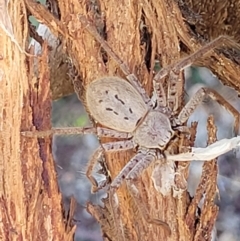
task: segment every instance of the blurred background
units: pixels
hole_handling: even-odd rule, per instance
[[[59,185],[64,197],[65,204],[68,204],[71,196],[74,196],[78,203],[75,218],[78,227],[75,236],[75,241],[98,241],[102,240],[99,226],[96,222],[87,212],[85,208],[86,202],[90,201],[101,205],[101,198],[105,195],[102,191],[92,196],[91,191],[91,185],[85,175],[87,163],[91,155],[98,145],[98,140],[94,135],[76,136],[54,136],[53,141],[53,151],[56,163]],[[228,153],[218,158],[219,168],[218,186],[221,198],[218,203],[220,210],[216,227],[216,237],[212,240],[225,241],[235,241],[239,240],[240,232],[240,152],[236,150]],[[198,129],[195,147],[205,147],[207,140],[206,122],[209,115],[213,115],[218,129],[218,139],[229,138],[233,136],[232,130],[233,126],[233,117],[220,105],[208,98],[198,107],[189,120],[188,125],[193,121],[198,121]],[[186,90],[185,97],[186,103],[200,87],[210,87],[217,91],[237,109],[240,111],[240,100],[237,94],[233,89],[223,86],[213,74],[205,68],[199,68],[191,67],[186,70]],[[54,127],[63,127],[76,126],[81,127],[91,125],[88,116],[81,103],[75,95],[72,95],[53,102],[52,117],[52,123]],[[193,194],[200,178],[202,162],[192,162],[188,182],[190,194]]]

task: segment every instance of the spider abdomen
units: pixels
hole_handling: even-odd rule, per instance
[[[91,114],[96,121],[105,126],[112,129],[120,131],[129,133],[134,131],[138,122],[145,116],[148,110],[148,107],[143,100],[141,96],[134,87],[125,80],[118,77],[105,77],[95,80],[88,85],[86,92],[86,100],[87,106]]]
[[[133,136],[134,136],[134,142],[140,146],[143,147],[149,148],[153,148],[164,149],[167,144],[172,137],[174,133],[172,129],[170,121],[168,117],[164,114],[160,112],[156,111],[150,111],[146,116],[145,118],[140,124],[136,130]]]

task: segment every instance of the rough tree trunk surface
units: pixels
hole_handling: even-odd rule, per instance
[[[61,20],[57,19],[42,6],[30,0],[12,1],[2,10],[8,11],[13,27],[14,38],[24,50],[27,38],[27,15],[25,6],[38,20],[47,25],[56,36],[61,36],[64,48],[72,59],[82,82],[74,81],[75,89],[80,97],[89,82],[102,76],[113,75],[124,76],[114,61],[109,58],[105,64],[106,57],[98,43],[79,21],[79,14],[86,16],[97,28],[113,49],[138,77],[149,94],[152,89],[152,73],[156,56],[163,67],[176,62],[184,55],[194,52],[211,39],[223,34],[228,34],[239,40],[237,28],[239,24],[239,1],[219,1],[208,3],[208,1],[197,1],[150,0],[134,1],[124,0],[119,3],[115,1],[99,0],[99,5],[92,4],[92,1],[59,0],[58,4]],[[10,27],[2,18],[1,23],[1,60],[0,127],[0,144],[2,152],[0,175],[2,179],[0,186],[1,197],[0,202],[1,211],[0,236],[2,240],[71,240],[74,230],[68,221],[64,222],[61,200],[57,185],[49,139],[39,140],[28,140],[22,136],[20,141],[20,130],[30,130],[33,123],[37,129],[50,129],[50,110],[49,77],[46,47],[38,64],[39,73],[38,80],[34,75],[34,59],[21,52],[6,30]],[[117,193],[119,198],[121,219],[124,225],[125,240],[170,240],[174,241],[187,240],[210,240],[218,209],[215,203],[217,166],[214,160],[204,165],[202,178],[194,198],[190,199],[184,182],[188,173],[188,163],[176,164],[176,172],[180,174],[176,180],[180,195],[164,197],[156,191],[151,180],[152,167],[148,168],[139,179],[138,186],[142,201],[146,206],[151,216],[167,222],[172,232],[171,236],[160,226],[147,223],[139,212],[125,185],[121,187]],[[237,59],[230,60],[219,51],[212,51],[209,56],[197,62],[209,67],[224,83],[239,90],[239,67],[236,63]],[[88,204],[88,210],[96,217],[102,228],[103,237],[107,240],[118,240],[117,231],[120,227],[116,226],[112,219],[112,211],[109,207],[108,200],[104,200],[105,206],[102,208]],[[113,179],[134,154],[134,151],[111,154],[106,153],[107,159],[107,167]],[[209,143],[213,142],[216,134],[213,119],[208,120]],[[196,216],[196,210],[203,193],[207,194],[200,215]],[[178,88],[181,89],[179,99],[183,99],[183,90],[184,80],[181,74]],[[227,49],[225,53],[229,56],[235,54]],[[184,140],[183,146],[193,144]]]
[[[0,64],[1,75],[0,86],[0,145],[1,149],[0,174],[1,178],[0,185],[0,240],[6,241],[23,240],[72,240],[73,235],[75,228],[71,228],[70,224],[65,219],[61,203],[61,195],[58,188],[53,159],[51,153],[51,139],[40,140],[23,138],[20,134],[20,130],[29,130],[35,124],[36,128],[51,128],[51,122],[50,116],[51,110],[51,102],[49,73],[47,61],[48,57],[47,46],[45,45],[41,59],[27,56],[22,51],[28,44],[28,24],[26,8],[23,2],[19,1],[10,1],[8,6],[1,5],[0,50],[1,59]],[[38,66],[39,76],[35,76],[36,65]],[[31,116],[35,117],[34,121]]]

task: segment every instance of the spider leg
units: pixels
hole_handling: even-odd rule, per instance
[[[166,79],[166,76],[161,79],[156,79],[157,75],[154,77],[153,82],[154,91],[155,91],[157,98],[157,106],[160,107],[167,107],[173,112],[175,112],[178,108],[178,107],[182,105],[183,101],[184,81],[184,76],[182,71],[176,70],[171,70],[169,74],[169,78],[167,80],[167,94],[165,93],[164,88],[163,86]]]
[[[102,146],[98,147],[92,156],[88,164],[86,174],[87,178],[88,178],[92,185],[92,189],[91,190],[93,193],[99,190],[100,188],[97,181],[96,180],[92,175],[93,170],[96,164],[103,155],[104,151],[115,151],[128,150],[134,148],[134,144],[132,140],[123,140],[125,141],[111,142],[102,144]],[[101,188],[103,185],[102,183]]]
[[[102,158],[104,152],[102,146],[99,146],[94,152],[88,163],[86,174],[87,177],[91,183],[92,187],[91,188],[91,192],[94,193],[98,190],[98,183],[94,177],[92,175],[93,170],[95,166],[99,161],[100,158]]]
[[[120,212],[119,208],[119,204],[118,197],[116,192],[129,173],[139,161],[142,157],[142,153],[137,153],[123,168],[117,176],[112,182],[109,189],[109,202],[113,212],[114,217],[116,220],[116,222],[119,218],[119,214]]]
[[[153,88],[156,95],[157,101],[157,105],[158,107],[162,106],[160,107],[165,107],[167,102],[166,97],[165,90],[164,92],[163,82],[165,81],[161,81],[165,79],[160,79],[162,80],[156,81],[154,78],[153,80]]]
[[[139,152],[127,163],[116,177],[115,177],[110,186],[110,192],[115,193],[118,189],[124,180],[128,178],[130,179],[134,179],[140,175],[142,171],[150,165],[156,159],[155,156],[151,155],[147,156],[145,155],[147,154]],[[138,166],[138,163],[142,164]],[[134,172],[131,171],[135,170],[134,171]]]
[[[213,100],[217,101],[217,102],[228,110],[233,115],[235,120],[234,123],[234,133],[236,136],[239,130],[239,124],[240,116],[239,111],[223,98],[220,94],[215,91],[211,89],[206,88],[202,88],[197,91],[197,92],[189,101],[184,107],[181,111],[178,116],[175,120],[176,125],[183,125],[194,111],[199,104],[204,100],[206,96],[208,96]]]
[[[152,218],[146,208],[146,207],[142,201],[137,188],[134,183],[139,176],[142,172],[144,170],[157,159],[156,152],[152,150],[139,154],[140,160],[131,170],[126,177],[127,186],[128,186],[130,193],[134,200],[141,214],[145,220],[149,223],[155,224],[158,225],[163,225],[163,227],[167,230],[170,235],[171,231],[167,223],[158,219]]]
[[[116,192],[124,180],[125,178],[129,189],[130,193],[134,200],[142,215],[147,222],[158,225],[162,225],[167,228],[168,232],[170,231],[168,224],[162,221],[157,219],[151,218],[146,208],[142,202],[140,201],[140,197],[136,187],[133,183],[135,179],[137,179],[142,172],[144,170],[151,164],[155,161],[156,161],[156,158],[155,151],[143,151],[145,152],[140,152],[135,155],[126,165],[112,182],[109,189],[110,203],[114,212],[115,213],[119,213],[118,207],[119,206],[115,204],[118,203],[117,198]]]
[[[113,138],[124,139],[128,139],[132,137],[132,134],[130,133],[125,132],[121,132],[116,130],[100,127],[95,128],[97,129],[97,133],[96,133],[98,137],[104,137]]]
[[[42,138],[47,137],[53,135],[63,135],[88,134],[97,134],[97,131],[95,127],[86,127],[82,128],[78,127],[69,127],[65,128],[53,128],[49,130],[43,131],[34,130],[32,131],[23,131],[20,133],[24,136],[29,137],[37,137]]]
[[[187,67],[193,64],[194,62],[208,54],[212,50],[224,44],[227,46],[235,46],[239,47],[239,45],[230,37],[222,35],[212,41],[211,41],[192,54],[180,60],[176,63],[170,65],[161,69],[155,76],[153,80],[155,89],[157,93],[158,98],[158,102],[160,106],[168,106],[173,112],[177,110],[182,105],[183,101],[184,82],[184,78],[182,70]],[[167,97],[164,96],[163,83],[165,81],[165,77],[169,74],[168,83],[168,90]]]
[[[168,224],[165,222],[161,220],[154,218],[150,217],[150,215],[146,207],[142,201],[141,200],[141,196],[140,198],[139,192],[135,184],[131,181],[127,180],[127,183],[128,189],[136,204],[143,218],[149,223],[157,225],[162,225],[167,231],[169,235],[171,234],[171,230]]]
[[[130,83],[134,86],[141,95],[145,103],[150,107],[152,106],[152,104],[151,100],[144,89],[139,81],[135,75],[131,73],[129,68],[121,59],[112,49],[108,44],[101,36],[97,31],[95,26],[94,26],[88,21],[86,17],[81,15],[79,18],[81,22],[87,30],[99,43],[102,47],[114,61],[118,64],[122,71],[126,76],[126,77]]]
[[[123,139],[127,139],[131,137],[132,136],[130,133],[122,132],[106,128],[100,127],[74,127],[64,127],[60,128],[53,128],[49,130],[45,131],[23,131],[20,133],[24,136],[29,137],[42,137],[40,138],[47,137],[53,135],[65,135],[90,134],[95,134],[100,137],[118,138]]]
[[[180,71],[189,66],[190,66],[199,59],[203,58],[203,56],[207,55],[211,51],[216,48],[222,45],[230,46],[239,48],[239,46],[231,37],[223,35],[220,35],[220,36],[201,47],[200,49],[186,57],[180,60],[176,63],[170,65],[166,67],[161,69],[155,76],[154,78],[157,82],[159,81],[168,74],[172,70]]]

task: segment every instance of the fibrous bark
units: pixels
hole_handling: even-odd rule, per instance
[[[181,56],[184,56],[199,49],[203,45],[207,42],[216,38],[221,35],[226,35],[232,37],[238,44],[240,38],[239,34],[240,14],[240,1],[238,0],[209,1],[201,0],[202,1],[174,0],[174,8],[170,7],[168,10],[173,13],[175,10],[174,17],[169,19],[163,24],[169,26],[170,22],[175,26],[180,42],[180,50]],[[225,55],[217,53],[211,54],[211,57],[201,59],[196,64],[202,66],[206,66],[215,74],[219,77],[222,83],[234,88],[238,91],[239,87],[239,81],[237,77],[239,73],[239,69],[238,65],[239,61],[239,47],[235,45],[235,48],[229,48],[220,51]],[[71,81],[68,81],[68,76],[66,72],[62,71],[60,75],[59,67],[67,70],[67,63],[64,51],[62,52],[65,43],[63,41],[63,45],[56,46],[57,52],[56,50],[57,56],[61,56],[60,52],[64,56],[55,59],[56,63],[52,62],[51,69],[52,76],[51,79],[51,89],[53,92],[53,99],[55,99],[70,93],[73,90]],[[100,16],[97,1],[91,3],[90,9],[91,8],[98,12],[95,16],[99,15],[97,21],[95,18],[95,24],[98,25],[98,30],[103,31],[103,20]],[[63,15],[63,8],[67,7],[71,2],[62,5],[59,2],[59,10]],[[58,81],[59,78],[66,78],[64,85],[59,83],[64,81]],[[164,27],[158,23],[156,26],[160,28],[159,31],[163,31]],[[56,5],[56,1],[52,1]],[[146,9],[146,5],[142,7]],[[115,10],[113,14],[119,10]],[[46,16],[44,20],[48,20]],[[56,36],[59,32],[55,32]],[[116,17],[112,18],[116,20]],[[54,9],[56,12],[56,7]]]
[[[222,1],[211,2],[207,9],[211,11],[216,11],[217,18],[212,17],[211,25],[207,16],[214,16],[210,11],[208,15],[201,14],[195,2],[161,0],[157,1],[146,0],[140,1],[121,1],[121,5],[113,1],[105,1],[99,0],[99,3],[91,1],[57,1],[61,18],[56,18],[42,6],[30,0],[25,0],[25,3],[11,1],[8,8],[9,14],[14,27],[13,31],[16,41],[25,49],[28,25],[25,4],[28,9],[38,20],[47,25],[55,35],[61,37],[64,48],[71,59],[81,78],[75,80],[75,89],[80,97],[89,82],[104,75],[118,75],[124,77],[119,68],[113,60],[106,57],[99,44],[84,28],[79,21],[79,14],[86,16],[97,28],[113,49],[138,77],[149,94],[152,88],[152,78],[155,59],[159,59],[162,67],[176,62],[184,55],[194,52],[211,39],[223,34],[228,34],[238,39],[237,25],[233,25],[238,16],[233,21],[230,16],[233,8],[238,9],[239,4],[237,0],[226,7]],[[32,122],[38,129],[50,129],[50,117],[49,72],[45,61],[47,53],[45,51],[39,64],[40,75],[37,81],[31,79],[34,66],[33,61],[22,53],[2,26],[6,26],[5,22],[1,27],[1,64],[2,75],[0,100],[1,134],[2,164],[1,211],[2,226],[0,228],[3,240],[27,239],[48,240],[70,240],[74,229],[65,226],[60,202],[61,198],[57,187],[49,140],[27,140],[23,138],[20,146],[20,127],[25,130],[31,128]],[[212,166],[204,169],[204,174],[195,198],[191,200],[186,190],[183,181],[181,196],[175,196],[171,195],[164,197],[156,191],[150,178],[152,169],[148,168],[139,179],[139,189],[141,193],[141,198],[148,208],[151,215],[167,222],[170,226],[172,233],[171,237],[159,226],[148,224],[137,211],[137,209],[124,184],[118,192],[121,215],[127,240],[202,240],[210,240],[213,226],[216,218],[217,208],[213,202],[216,189],[216,163],[212,162]],[[227,58],[221,51],[214,51],[207,57],[197,62],[208,67],[226,84],[239,89],[239,69],[236,58],[232,60],[227,57],[232,54],[226,49]],[[96,207],[89,204],[88,209],[97,219],[102,227],[103,236],[109,240],[116,240],[116,227],[112,221],[111,212],[107,199],[104,208]],[[113,179],[133,155],[133,151],[124,153],[107,154],[107,166]],[[196,216],[196,210],[203,193],[207,195],[200,216]],[[188,165],[184,163],[177,165],[179,173],[187,179]],[[209,136],[214,138],[214,128],[209,120]],[[213,170],[206,181],[206,172],[209,168]],[[203,2],[198,6],[204,6],[208,3]],[[175,180],[180,184],[182,180]],[[212,30],[218,28],[218,32]],[[19,65],[13,67],[13,63]],[[13,115],[17,116],[16,120]]]
[[[51,105],[49,71],[47,62],[48,58],[48,53],[46,44],[42,46],[43,50],[41,57],[33,56],[33,50],[29,55],[24,51],[28,43],[28,22],[25,4],[21,1],[10,1],[8,5],[3,5],[8,1],[2,1],[0,9],[1,13],[0,26],[1,37],[0,52],[1,56],[0,65],[1,78],[0,83],[0,148],[1,152],[0,171],[1,180],[0,185],[0,239],[5,241],[10,240],[72,240],[74,229],[64,216],[64,214],[61,203],[61,195],[58,189],[53,159],[51,155],[51,139],[40,140],[34,139],[28,139],[20,135],[22,130],[28,130],[33,127],[33,122],[36,128],[50,128],[51,124],[50,117]]]

